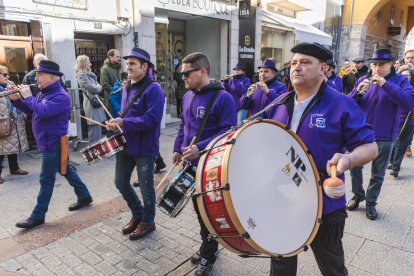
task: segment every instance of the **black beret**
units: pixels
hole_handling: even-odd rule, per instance
[[[357,57],[359,58],[356,58],[352,61],[356,63],[359,62],[365,62],[365,59],[361,57]]]
[[[315,57],[325,62],[326,61],[330,59],[332,59],[332,55],[331,51],[326,48],[322,45],[317,43],[310,43],[305,42],[297,44],[291,50],[292,53],[299,53]]]

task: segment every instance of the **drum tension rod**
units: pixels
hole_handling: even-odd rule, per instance
[[[219,188],[210,190],[208,191],[197,193],[193,194],[192,197],[194,199],[201,195],[206,194],[210,192],[218,191],[223,190],[230,190],[230,186],[229,183],[226,183],[225,185]]]
[[[248,232],[245,232],[240,235],[232,236],[214,236],[210,235],[211,237],[211,238],[215,239],[230,238],[239,238],[250,239],[250,236]]]

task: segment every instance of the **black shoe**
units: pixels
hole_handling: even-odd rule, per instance
[[[378,216],[376,209],[374,205],[367,205],[366,208],[366,215],[368,219],[372,220],[376,220]]]
[[[394,171],[394,170],[390,172],[390,176],[391,175],[395,177],[398,177],[399,171]]]
[[[44,219],[37,218],[39,219],[33,218],[28,218],[28,219],[17,222],[15,226],[19,228],[21,228],[30,229],[40,225],[44,223]]]
[[[163,160],[159,160],[161,161],[157,161],[156,164],[155,170],[154,173],[157,173],[161,171],[162,169],[166,168],[166,165]]]
[[[84,199],[77,199],[79,200],[75,203],[69,206],[68,210],[71,211],[79,210],[80,209],[87,206],[91,203],[93,202],[92,197],[88,197]]]
[[[391,170],[392,168],[392,164],[389,164],[387,167],[387,169]]]
[[[365,201],[365,197],[360,198],[355,196],[350,200],[348,201],[347,206],[347,210],[352,211],[358,208],[359,207],[359,203],[363,201],[364,199]]]
[[[134,186],[132,187],[139,187],[140,183],[139,185],[138,179],[135,183],[134,181],[132,185]]]
[[[202,258],[200,261],[200,262],[197,267],[196,271],[194,274],[194,275],[199,276],[206,276],[210,275],[211,272],[213,268],[214,263],[211,263],[206,260],[207,259]]]
[[[199,250],[193,254],[190,259],[192,264],[197,265],[199,264],[202,258],[200,255],[200,251]],[[219,250],[217,250],[214,254],[216,258],[218,256],[219,252]]]

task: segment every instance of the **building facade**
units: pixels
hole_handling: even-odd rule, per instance
[[[345,0],[342,22],[340,57],[341,61],[347,59],[351,60],[357,57],[361,57],[370,58],[374,50],[378,48],[387,47],[392,49],[393,56],[396,58],[401,58],[406,48],[413,48],[413,30],[414,22],[413,18],[414,14],[414,0]]]

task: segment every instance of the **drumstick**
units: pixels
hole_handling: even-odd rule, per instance
[[[173,170],[175,168],[179,165],[181,166],[183,164],[184,160],[183,159],[178,163],[174,164],[163,178],[156,187],[157,190],[163,183],[164,183],[166,179]],[[194,136],[189,146],[190,148],[193,145],[196,139],[196,137]]]
[[[80,117],[94,123],[103,127],[105,127],[105,125],[99,122],[87,117],[80,115],[79,115]]]
[[[104,104],[103,104],[98,95],[95,94],[96,99],[97,99],[101,106],[110,118],[110,119],[114,119],[113,117]],[[122,132],[123,134],[123,132],[119,125],[117,123],[116,125],[117,127],[121,134]]]

